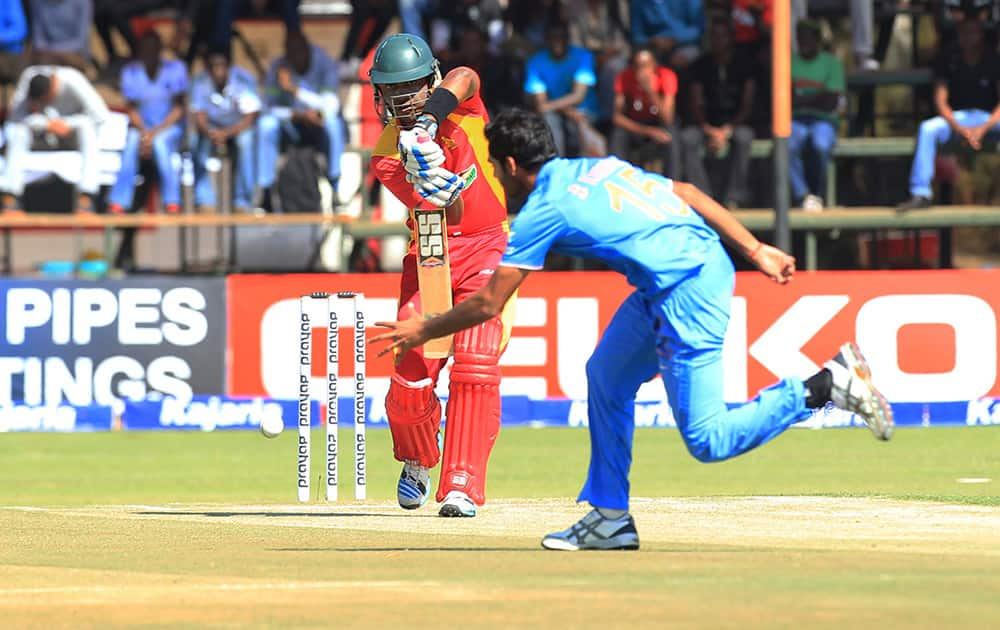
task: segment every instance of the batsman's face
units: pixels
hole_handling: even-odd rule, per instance
[[[396,121],[397,126],[404,130],[412,127],[418,116],[422,113],[422,109],[429,96],[430,91],[425,79],[418,79],[410,82],[391,84],[378,85],[382,102],[387,114]]]

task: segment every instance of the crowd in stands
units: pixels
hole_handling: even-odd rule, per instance
[[[188,151],[194,157],[195,201],[206,208],[218,203],[207,165],[226,155],[235,160],[233,203],[236,210],[277,209],[273,195],[280,151],[305,146],[322,157],[320,174],[337,190],[341,154],[350,143],[337,96],[344,80],[357,80],[359,67],[397,17],[402,30],[424,36],[446,70],[465,64],[481,73],[483,98],[492,114],[512,106],[530,106],[545,116],[563,156],[616,154],[696,184],[730,207],[752,205],[751,148],[754,138],[770,138],[772,0],[351,0],[351,25],[338,55],[306,39],[298,0],[0,0],[0,81],[16,85],[4,125],[5,162],[0,178],[2,209],[16,212],[25,183],[19,156],[33,148],[74,146],[87,157],[95,150],[95,135],[109,111],[86,77],[114,82],[124,98],[129,125],[118,178],[106,197],[109,213],[133,211],[134,181],[143,160],[156,165],[163,211],[179,212],[182,180],[176,155]],[[996,54],[1000,0],[930,0],[938,31],[933,106],[937,115],[920,126],[909,191],[904,210],[930,206],[937,147],[957,139],[976,151],[1000,131],[1000,66]],[[851,51],[842,60],[824,41],[825,26],[808,14],[830,8],[823,0],[792,0],[793,38],[790,184],[794,206],[822,210],[826,168],[843,127],[846,97],[845,67],[867,72],[878,68],[885,41],[875,42],[875,0],[846,0],[841,8],[851,16]],[[232,22],[250,16],[266,16],[285,24],[284,55],[272,62],[263,77],[231,63]],[[85,156],[79,180],[79,212],[91,212],[98,204],[93,161]],[[133,19],[153,13],[173,20],[173,36],[165,43],[155,31],[135,32]],[[90,52],[91,30],[95,28],[104,49],[99,63]]]
[[[82,155],[76,212],[95,213],[99,200],[97,138],[112,113],[92,84],[97,80],[113,83],[122,96],[128,126],[116,180],[107,192],[106,211],[115,215],[134,210],[136,183],[143,161],[153,164],[164,213],[181,211],[182,153],[193,156],[194,199],[201,208],[213,210],[218,198],[208,166],[222,157],[231,158],[235,167],[233,211],[246,212],[259,205],[274,210],[269,195],[281,149],[306,145],[322,156],[330,186],[336,190],[345,133],[337,96],[340,79],[338,65],[324,49],[309,42],[301,29],[298,0],[45,0],[0,0],[0,81],[15,85],[4,123],[5,160],[0,175],[0,205],[5,212],[21,212],[25,181],[25,156],[30,150],[73,149]],[[247,17],[279,18],[285,25],[284,55],[275,60],[263,78],[232,63],[231,46],[234,20]],[[131,19],[151,15],[173,22],[173,38],[166,45],[152,26],[137,34]],[[91,30],[95,28],[106,51],[100,63],[90,52]],[[117,46],[122,40],[129,49],[124,53]]]

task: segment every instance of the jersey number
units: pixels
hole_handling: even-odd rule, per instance
[[[626,168],[615,174],[614,178],[604,182],[604,186],[608,194],[611,207],[616,213],[622,213],[626,204],[633,206],[656,221],[664,221],[670,216],[688,216],[691,212],[690,208],[661,181],[656,178],[644,176],[632,168]]]

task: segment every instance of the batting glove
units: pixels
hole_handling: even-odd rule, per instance
[[[423,171],[427,171],[441,166],[445,161],[445,156],[443,150],[426,129],[418,126],[412,129],[400,131],[399,135],[398,146],[402,163],[407,172],[413,174]]]
[[[448,207],[456,200],[464,188],[465,182],[456,174],[444,168],[438,167],[407,174],[407,181],[414,185],[414,189],[423,198],[433,205],[440,207]]]

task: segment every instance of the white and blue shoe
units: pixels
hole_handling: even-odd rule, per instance
[[[884,397],[872,384],[870,368],[855,343],[847,342],[842,345],[838,354],[823,366],[831,372],[832,377],[831,398],[836,407],[855,414],[863,420],[878,440],[888,440],[892,437],[894,430],[893,410]]]
[[[616,519],[608,519],[595,508],[568,529],[545,536],[541,542],[542,547],[546,549],[564,551],[597,550],[639,550],[639,539],[632,516],[627,513]]]
[[[410,510],[416,509],[424,505],[430,497],[430,483],[429,468],[410,461],[404,463],[397,487],[397,496],[400,507]]]
[[[444,517],[475,517],[477,513],[477,508],[475,504],[464,492],[453,490],[447,494],[443,503],[439,511],[439,516]]]

